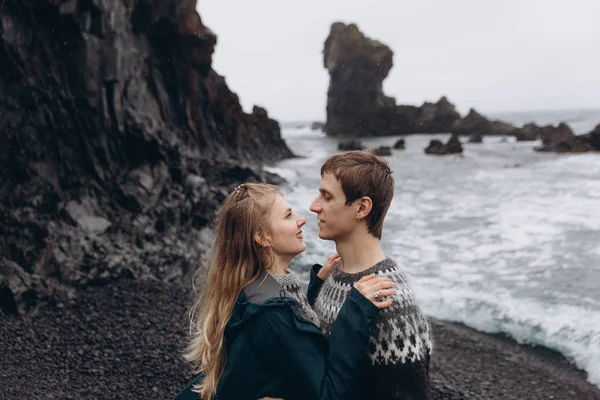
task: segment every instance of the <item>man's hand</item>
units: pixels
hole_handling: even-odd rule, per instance
[[[318,273],[317,275],[320,279],[324,281],[328,278],[332,271],[335,266],[339,263],[341,259],[338,253],[334,253],[328,257],[325,263]]]

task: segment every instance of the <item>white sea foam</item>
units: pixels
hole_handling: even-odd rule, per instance
[[[415,285],[421,305],[427,314],[440,319],[461,322],[482,331],[492,333],[507,333],[519,342],[544,346],[555,349],[564,355],[580,368],[587,371],[590,382],[600,386],[600,312],[579,306],[557,305],[547,305],[535,300],[516,298],[510,293],[485,291],[471,292],[454,288],[435,288]]]

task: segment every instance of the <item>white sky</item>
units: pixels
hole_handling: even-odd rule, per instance
[[[306,0],[295,2],[284,0],[198,0],[197,8],[205,24],[217,34],[218,40],[213,66],[218,73],[225,76],[229,87],[238,94],[245,110],[249,112],[254,104],[265,107],[271,116],[281,121],[324,120],[329,75],[323,66],[322,49],[332,21],[355,22],[365,34],[386,44],[394,51],[394,66],[384,84],[385,93],[396,98],[398,104],[420,104],[424,101],[436,101],[444,94],[464,114],[472,106],[482,112],[588,108],[600,109],[600,0],[410,0]]]

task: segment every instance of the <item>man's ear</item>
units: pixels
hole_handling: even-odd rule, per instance
[[[264,247],[270,247],[271,245],[271,239],[269,235],[266,235],[259,231],[255,232],[254,237],[255,242]]]
[[[367,196],[363,196],[362,198],[358,199],[356,203],[358,207],[357,208],[356,219],[359,220],[366,218],[368,216],[372,209],[372,202],[371,198]]]

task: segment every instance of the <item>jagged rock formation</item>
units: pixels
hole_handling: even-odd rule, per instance
[[[493,135],[506,135],[512,132],[515,128],[513,125],[499,121],[491,121],[477,112],[475,109],[471,108],[468,114],[463,119],[455,121],[450,132],[462,135],[480,135],[484,136]]]
[[[599,151],[600,151],[600,124],[598,124],[591,132],[583,136],[587,142],[591,145],[594,150]]]
[[[431,155],[441,155],[460,154],[464,151],[458,135],[454,132],[449,139],[447,143],[444,144],[442,141],[435,139],[431,140],[427,148],[423,149],[425,153]]]
[[[392,148],[388,146],[380,146],[370,150],[370,152],[378,156],[382,156],[380,157],[387,156],[391,156],[392,154]]]
[[[482,143],[483,141],[483,135],[479,133],[473,133],[469,138],[468,142],[471,143]]]
[[[555,146],[560,143],[566,143],[572,141],[575,137],[575,135],[571,128],[564,122],[557,126],[549,125],[539,128],[538,132],[538,136],[542,141],[542,146],[536,149],[539,151],[554,151]]]
[[[405,141],[404,139],[400,139],[398,140],[397,140],[393,147],[394,149],[399,150],[404,150],[405,148]]]
[[[510,134],[510,135],[515,137],[517,141],[535,141],[539,139],[539,133],[540,127],[533,123],[526,123],[523,127],[519,128],[515,128]]]
[[[557,127],[550,125],[538,129],[538,136],[542,141],[542,145],[533,150],[544,152],[571,153],[582,153],[592,151],[600,151],[600,124],[594,130],[587,134],[581,135],[576,135],[566,123],[560,123]]]
[[[351,139],[347,140],[339,141],[338,146],[338,150],[345,151],[359,150],[363,150],[365,148],[364,147],[361,141],[356,139]]]
[[[419,114],[417,118],[417,122],[418,126],[417,131],[431,133],[449,132],[453,126],[461,117],[453,104],[449,102],[444,95],[437,103],[432,103],[426,102],[420,107]]]
[[[393,52],[389,47],[379,41],[368,38],[354,25],[337,22],[331,25],[330,33],[324,44],[324,65],[330,75],[330,83],[328,91],[326,133],[332,136],[370,136],[433,132],[449,132],[453,124],[461,117],[454,107],[444,96],[436,103],[425,103],[422,107],[408,106],[397,106],[395,99],[384,94],[382,88],[382,84],[393,65]]]
[[[5,0],[0,6],[0,303],[4,312],[25,312],[43,300],[60,303],[74,297],[78,288],[105,283],[123,277],[188,282],[211,238],[205,226],[228,191],[243,180],[263,181],[268,179],[260,165],[293,155],[280,137],[279,124],[269,118],[265,110],[256,106],[250,115],[244,113],[236,96],[211,66],[216,37],[203,23],[195,8],[196,0]]]

